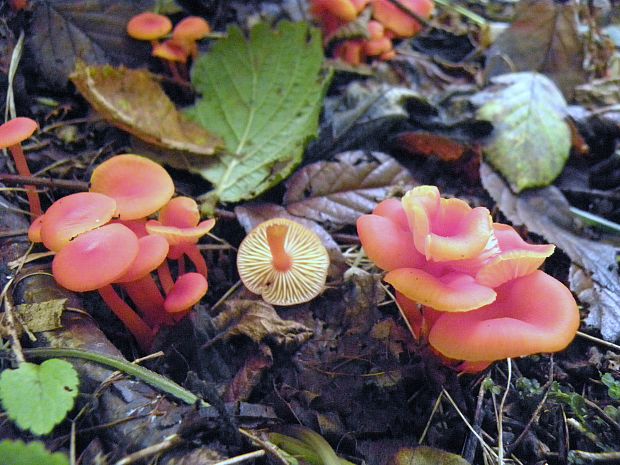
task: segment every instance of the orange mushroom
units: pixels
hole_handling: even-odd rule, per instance
[[[250,291],[261,295],[266,302],[277,305],[292,305],[306,302],[317,296],[323,289],[326,280],[329,263],[329,256],[319,237],[311,231],[297,222],[283,218],[276,218],[261,223],[248,234],[239,247],[237,258],[237,266],[241,280]]]
[[[197,16],[188,16],[180,21],[174,28],[173,33],[173,41],[179,43],[184,44],[189,51],[192,58],[196,58],[198,49],[196,42],[204,38],[210,34],[211,30],[208,22],[202,18]]]
[[[83,192],[65,196],[53,203],[43,217],[40,233],[41,240],[48,249],[58,252],[77,236],[87,231],[95,229],[108,223],[116,213],[116,203],[114,199],[102,194],[91,192]]]
[[[36,121],[25,117],[17,117],[5,123],[0,126],[0,149],[8,148],[13,157],[18,173],[23,176],[32,176],[29,168],[20,143],[29,138],[35,132],[38,127]],[[31,214],[35,219],[43,214],[39,197],[35,186],[27,185],[25,187]]]
[[[127,32],[129,36],[137,40],[141,40],[150,41],[154,48],[157,43],[157,40],[168,34],[172,29],[172,23],[168,17],[152,12],[146,12],[133,16],[127,24]]]
[[[405,38],[412,37],[420,32],[422,25],[412,15],[405,12],[388,0],[371,0],[373,12],[373,18],[382,23],[388,29],[395,33],[398,37]],[[421,19],[428,19],[432,14],[434,7],[432,0],[399,0],[402,6]]]
[[[94,230],[83,233],[74,239],[55,255],[52,264],[53,275],[58,283],[67,289],[78,292],[98,290],[101,296],[108,306],[136,338],[141,347],[145,350],[149,348],[153,338],[153,332],[145,322],[120,298],[110,284],[116,280],[128,271],[138,254],[139,250],[138,240],[131,230],[120,224],[108,224]]]
[[[174,185],[172,179],[165,169],[158,164],[145,157],[132,154],[124,154],[112,157],[99,165],[93,172],[91,178],[91,192],[98,192],[113,198],[117,204],[117,212],[120,220],[131,220],[143,218],[156,212],[168,202],[174,193]]]
[[[473,362],[490,362],[502,359],[529,355],[542,352],[554,352],[562,350],[572,341],[579,326],[579,312],[574,298],[569,290],[557,280],[541,271],[535,271],[530,274],[510,281],[497,288],[497,299],[491,304],[473,311],[464,313],[444,313],[436,320],[429,333],[429,342],[435,349],[448,358]]]
[[[204,276],[198,273],[186,273],[179,277],[168,294],[164,303],[165,312],[179,316],[184,314],[191,309],[194,305],[198,303],[206,293],[208,289],[208,283]]]

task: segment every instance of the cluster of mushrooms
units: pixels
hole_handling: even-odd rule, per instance
[[[441,198],[436,186],[419,186],[408,192],[401,200],[389,199],[380,203],[371,214],[360,217],[356,223],[360,240],[368,257],[380,268],[388,272],[384,279],[396,289],[397,300],[416,337],[427,339],[431,347],[446,358],[462,362],[460,370],[475,372],[483,369],[496,360],[562,350],[572,341],[579,326],[578,307],[571,293],[561,282],[537,269],[553,252],[555,246],[547,244],[537,245],[526,243],[513,228],[507,225],[493,222],[489,210],[483,207],[472,208],[463,200]]]
[[[496,360],[564,349],[573,339],[579,326],[579,311],[571,292],[561,282],[537,269],[554,250],[553,244],[528,244],[508,225],[493,222],[489,211],[482,207],[473,208],[458,198],[442,198],[436,186],[416,186],[400,200],[389,199],[379,203],[372,214],[360,216],[357,223],[358,235],[367,256],[387,273],[384,279],[396,289],[396,299],[416,339],[426,340],[436,352],[450,361],[458,361],[460,371],[480,371]],[[143,350],[149,350],[160,327],[174,325],[208,292],[207,265],[196,243],[214,227],[215,219],[201,221],[198,206],[192,198],[175,195],[173,180],[163,167],[147,158],[127,153],[106,160],[93,170],[89,191],[70,195],[55,201],[43,215],[35,186],[25,187],[33,219],[28,235],[32,242],[39,242],[55,253],[52,265],[53,275],[60,285],[75,292],[98,291],[105,302],[131,332]],[[285,218],[275,218],[259,224],[241,242],[237,256],[238,273],[246,287],[273,305],[293,305],[311,300],[323,291],[330,262],[329,256],[319,237],[303,225]],[[30,175],[20,144],[38,128],[36,122],[28,118],[16,118],[0,126],[0,147],[9,148],[20,175]],[[133,308],[118,292],[119,288],[130,298]]]
[[[392,60],[396,55],[392,41],[396,39],[410,38],[418,34],[422,27],[416,19],[389,0],[311,0],[311,12],[319,23],[324,34],[326,44],[340,38],[342,32],[349,24],[356,23],[357,29],[362,24],[365,28],[363,37],[347,39],[338,43],[334,49],[334,56],[354,66],[364,63],[368,58],[377,58],[384,61]],[[434,4],[432,0],[401,0],[400,4],[420,18],[426,19],[430,17],[434,9]],[[362,20],[363,13],[367,8],[371,8],[372,20]]]

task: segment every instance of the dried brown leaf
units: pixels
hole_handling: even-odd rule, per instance
[[[231,337],[239,335],[245,335],[257,343],[272,341],[286,349],[296,348],[306,342],[312,335],[312,331],[302,324],[294,321],[281,319],[272,306],[261,301],[247,300],[231,300],[226,302],[224,310],[213,319],[213,325],[221,334],[220,338],[226,340]]]
[[[236,374],[233,379],[226,387],[223,397],[224,402],[240,402],[247,401],[251,394],[253,389],[259,382],[264,372],[272,366],[273,362],[273,357],[270,348],[264,344],[261,344],[258,351],[247,359],[242,367]]]
[[[578,35],[576,19],[577,15],[576,6],[573,2],[558,3],[553,0],[521,0],[517,7],[514,21],[508,30],[499,37],[488,52],[485,73],[490,77],[522,71],[536,71],[545,74],[555,82],[567,98],[573,97],[575,86],[585,81],[585,73],[583,69],[584,52],[582,39]]]
[[[64,310],[67,299],[55,299],[38,303],[28,304],[22,304],[15,307],[15,316],[17,320],[16,330],[21,334],[24,326],[32,333],[36,333],[54,330],[62,327],[61,320],[62,313]],[[5,337],[8,335],[4,320],[0,321],[0,336]]]
[[[308,165],[297,171],[286,183],[287,190],[284,199],[284,204],[289,213],[310,219],[329,226],[353,225],[359,216],[371,212],[378,202],[390,196],[403,192],[417,184],[407,170],[395,160],[387,155],[379,152],[350,151],[341,153],[335,156],[333,161],[322,161]]]
[[[222,142],[219,138],[185,117],[175,106],[165,93],[153,75],[145,70],[134,70],[123,67],[101,66],[89,66],[82,62],[78,62],[74,72],[70,77],[80,92],[97,111],[110,123],[149,143],[166,149],[181,151],[194,155],[213,155]]]
[[[593,300],[597,305],[591,307],[586,323],[599,328],[604,339],[613,341],[620,337],[620,279],[618,272],[616,259],[617,249],[611,245],[594,241],[585,237],[585,231],[569,210],[570,206],[559,189],[554,186],[524,192],[517,196],[513,194],[502,178],[487,165],[483,164],[481,168],[481,178],[483,185],[497,203],[499,207],[514,225],[524,225],[531,231],[544,237],[550,242],[555,244],[565,252],[573,262],[583,269],[592,281],[591,288],[597,296]]]

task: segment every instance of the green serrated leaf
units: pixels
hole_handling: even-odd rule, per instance
[[[34,442],[26,443],[19,441],[3,440],[0,444],[0,465],[69,465],[69,460],[65,455],[59,452],[51,453],[45,449],[44,445],[40,442]]]
[[[22,429],[29,430],[38,435],[42,435],[50,433],[54,427],[64,419],[68,411],[73,408],[74,400],[78,392],[79,379],[77,373],[71,364],[65,361],[57,359],[50,359],[39,365],[27,362],[23,363],[16,369],[5,369],[0,376],[0,400],[9,417]]]
[[[329,76],[322,73],[323,55],[319,31],[304,23],[281,22],[275,31],[266,24],[259,24],[252,28],[248,40],[237,26],[229,29],[227,38],[215,44],[211,52],[197,60],[192,71],[192,83],[204,97],[187,113],[191,118],[223,138],[228,153],[220,155],[217,161],[190,167],[215,185],[215,195],[219,200],[231,202],[252,198],[276,184],[289,175],[301,159],[304,147],[310,138],[316,136],[318,128],[318,117]]]
[[[571,142],[571,134],[568,124],[564,121],[566,105],[564,98],[553,82],[544,76],[536,73],[524,72],[501,75],[491,80],[494,86],[476,95],[473,100],[474,104],[481,105],[478,111],[478,117],[491,122],[494,127],[493,134],[484,147],[484,156],[508,180],[515,193],[527,188],[547,186],[560,174],[568,158]]]

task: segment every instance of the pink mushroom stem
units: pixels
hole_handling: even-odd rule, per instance
[[[288,228],[286,225],[272,225],[267,228],[266,233],[269,248],[273,258],[273,265],[276,270],[283,272],[289,270],[292,264],[291,258],[287,253],[284,246]]]
[[[26,160],[21,144],[9,145],[9,149],[13,157],[18,173],[23,176],[31,176],[31,173],[27,164]],[[25,185],[26,192],[28,199],[31,213],[36,218],[43,214],[39,196],[35,186],[31,185]]]
[[[114,289],[111,285],[107,285],[98,289],[98,291],[104,301],[112,311],[122,322],[129,330],[135,338],[142,350],[149,351],[153,341],[154,335],[152,330],[128,304],[120,298]]]
[[[164,261],[157,269],[158,276],[162,287],[166,295],[169,293],[174,284],[174,281],[167,261]]]
[[[206,263],[202,254],[196,245],[191,245],[183,248],[183,252],[195,266],[197,272],[201,274],[206,278],[208,278],[208,271]]]
[[[172,319],[168,316],[163,307],[164,301],[162,294],[150,274],[142,278],[132,282],[124,283],[123,287],[127,292],[131,300],[142,313],[144,318],[149,325],[154,326],[158,326],[164,324],[173,324]]]

